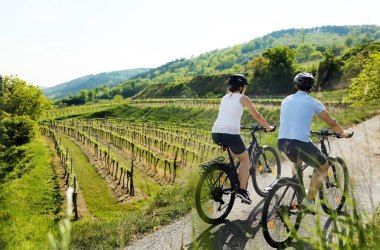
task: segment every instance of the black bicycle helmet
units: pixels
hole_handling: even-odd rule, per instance
[[[230,75],[228,79],[228,84],[231,85],[249,85],[248,79],[244,76],[240,74],[232,74],[234,75]]]
[[[294,83],[296,86],[298,88],[302,90],[306,90],[308,91],[313,87],[315,80],[312,74],[305,72],[300,72],[302,73],[297,74],[294,79]]]

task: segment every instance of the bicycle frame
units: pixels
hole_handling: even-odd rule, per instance
[[[250,156],[251,152],[254,152],[254,157],[251,159],[253,159],[259,154],[262,152],[263,147],[258,145],[257,139],[255,135],[255,132],[259,130],[252,129],[254,130],[250,131],[251,137],[251,141],[247,149],[247,150]],[[225,148],[228,154],[229,161],[229,165],[232,173],[237,174],[237,170],[239,166],[240,165],[235,165],[234,160],[234,156],[233,158],[232,153],[229,147],[226,147],[222,146],[224,151],[224,147]],[[266,163],[266,156],[264,155],[263,154],[265,161]]]
[[[278,179],[274,182],[268,187],[268,190],[272,189],[273,186],[280,182],[285,181],[292,181],[297,183],[300,185],[302,192],[303,195],[305,195],[305,189],[303,179],[303,173],[305,169],[310,166],[304,162],[300,167],[297,163],[293,163],[295,164],[296,174],[291,177],[285,177]],[[329,156],[329,152],[328,154],[327,148],[324,141],[328,140],[328,136],[323,135],[319,134],[320,136],[318,140],[319,141],[321,145],[320,147],[321,151],[326,157],[329,162],[334,159],[333,157]]]
[[[235,187],[233,188],[238,189],[240,187],[240,183],[239,178],[237,172],[238,166],[235,165],[231,150],[230,149],[229,147],[224,147],[223,145],[223,149],[226,148],[228,154],[229,162],[230,171],[232,174],[233,180],[232,180],[235,185]]]
[[[258,155],[262,155],[264,159],[265,167],[265,171],[271,171],[270,166],[267,165],[267,162],[268,163],[266,154],[262,154],[264,149],[264,147],[260,145],[259,144],[256,137],[255,132],[260,130],[255,128],[251,131],[250,130],[251,136],[251,143],[250,141],[249,146],[247,149],[250,156],[252,152],[254,153],[252,158],[250,159],[253,163],[258,156]]]
[[[268,191],[269,190],[275,185],[280,182],[284,182],[289,181],[298,183],[301,189],[302,199],[306,196],[305,188],[303,178],[303,173],[305,169],[310,166],[308,164],[304,163],[300,166],[296,163],[295,162],[296,174],[291,177],[291,178],[287,177],[281,178],[277,180],[268,187]],[[335,157],[331,157],[328,152],[325,143],[325,139],[329,144],[328,139],[328,135],[324,135],[319,133],[315,133],[319,135],[320,148],[322,153],[324,154],[326,158],[329,163],[333,160],[335,159]],[[287,191],[289,187],[286,187],[286,188],[283,194],[284,195]],[[278,200],[281,201],[283,197],[283,196]],[[294,199],[295,193],[292,199]],[[313,175],[315,170],[314,168]]]
[[[319,134],[319,136],[320,136],[318,140],[320,143],[320,147],[321,151],[326,158],[326,159],[329,163],[333,158],[329,156],[329,153],[325,144],[325,141],[326,139],[329,144],[328,140],[328,136],[323,135]],[[297,175],[302,178],[297,178],[297,182],[298,180],[304,189],[304,185],[302,175],[303,172],[309,165],[305,163],[300,166],[297,165],[297,162],[296,165],[296,169]],[[315,170],[316,169],[314,169],[313,174]],[[297,177],[297,176],[293,176],[293,177]]]

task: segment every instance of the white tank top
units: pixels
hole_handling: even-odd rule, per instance
[[[218,116],[212,128],[212,133],[238,134],[240,134],[240,125],[241,119],[243,112],[243,107],[240,102],[240,99],[243,95],[239,93],[230,93],[225,95],[222,99],[220,104]]]

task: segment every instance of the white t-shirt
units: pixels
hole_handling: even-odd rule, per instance
[[[280,125],[278,139],[294,139],[306,142],[310,142],[310,132],[311,124],[314,114],[318,114],[325,110],[324,105],[320,102],[307,94],[307,93],[303,91],[299,91],[287,97],[283,100],[281,106],[280,121]]]
[[[222,99],[220,104],[218,116],[212,128],[212,133],[238,134],[240,134],[240,125],[241,119],[243,112],[243,107],[240,101],[242,94],[238,93],[230,93],[225,95]]]

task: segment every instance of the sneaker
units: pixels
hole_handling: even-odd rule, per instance
[[[307,198],[304,198],[300,206],[302,212],[305,213],[311,214],[315,215],[317,213],[314,202],[310,202]]]
[[[243,203],[249,204],[248,205],[252,203],[252,201],[249,196],[249,194],[246,190],[242,189],[239,189],[237,192],[237,196],[242,200],[242,204]]]

